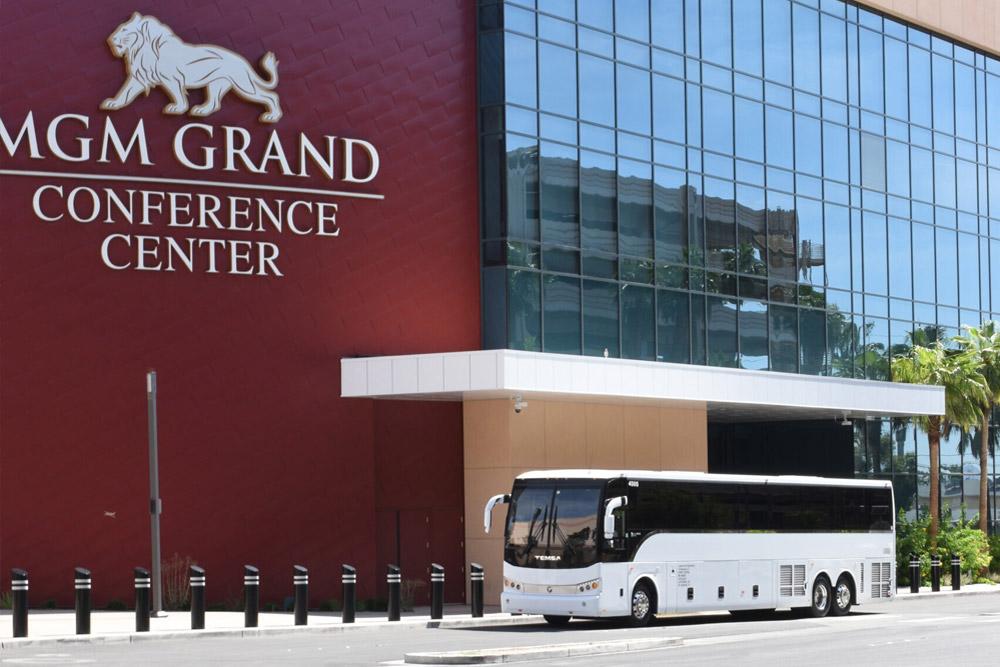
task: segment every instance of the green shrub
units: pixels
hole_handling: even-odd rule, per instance
[[[128,608],[124,602],[120,600],[116,599],[109,601],[105,607],[106,611],[126,611]]]
[[[380,611],[388,611],[388,600],[384,595],[371,598],[366,598],[358,599],[356,605],[356,611],[369,611],[373,612]]]
[[[938,532],[938,553],[942,563],[942,576],[950,574],[950,556],[957,553],[960,557],[962,571],[972,571],[973,581],[978,580],[978,573],[991,562],[1000,570],[996,560],[1000,557],[1000,539],[989,538],[977,528],[978,516],[966,521],[966,509],[963,504],[961,518],[953,524],[952,511],[942,510]],[[909,585],[909,556],[912,551],[920,556],[922,581],[929,579],[931,555],[929,534],[930,522],[929,514],[913,522],[906,522],[903,510],[900,510],[896,526],[897,576],[900,586]]]
[[[330,599],[321,603],[318,611],[325,612],[337,612],[343,610],[343,604],[339,600],[335,599]]]
[[[897,519],[896,532],[896,552],[897,578],[901,586],[908,586],[910,582],[910,569],[909,560],[911,552],[919,555],[921,562],[921,572],[922,580],[928,578],[930,571],[930,542],[929,537],[930,519],[929,515],[914,522],[906,522],[905,513],[901,508]]]
[[[241,612],[245,610],[245,600],[242,595],[234,594],[230,590],[227,594],[223,604],[226,611]]]
[[[53,610],[58,608],[58,605],[57,601],[53,599],[50,599],[43,602],[41,606],[42,609]]]
[[[988,545],[991,558],[989,568],[991,573],[1000,574],[1000,534],[996,534],[988,537]]]
[[[219,602],[217,603],[213,603],[206,606],[206,611],[227,611],[228,609],[225,603]]]
[[[0,596],[0,609],[4,610],[8,610],[12,608],[12,591],[4,591]]]
[[[272,601],[264,604],[261,609],[266,612],[274,612],[283,611],[282,606],[277,602]]]
[[[956,554],[961,558],[961,570],[972,572],[973,580],[978,579],[978,575],[981,570],[989,565],[991,558],[987,536],[982,531],[975,527],[978,523],[978,515],[967,521],[965,521],[965,507],[963,503],[962,512],[962,518],[953,526],[951,522],[951,512],[943,513],[942,519],[940,523],[943,529],[939,531],[938,545],[941,552],[943,568],[950,568],[950,556]]]

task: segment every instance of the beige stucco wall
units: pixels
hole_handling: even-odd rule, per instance
[[[969,45],[1000,55],[1000,0],[863,0],[863,4],[952,37]]]
[[[520,414],[516,414],[509,399],[464,402],[464,461],[465,473],[466,561],[483,564],[486,574],[485,601],[487,605],[498,604],[502,571],[502,529],[506,507],[498,507],[493,514],[493,529],[489,535],[484,534],[482,520],[485,503],[492,495],[509,492],[514,476],[529,470],[565,468],[592,468],[707,471],[707,417],[704,407],[688,409],[532,400]]]

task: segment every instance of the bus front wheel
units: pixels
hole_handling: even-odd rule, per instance
[[[638,583],[633,590],[631,601],[631,608],[628,620],[628,624],[633,627],[640,627],[648,625],[651,621],[655,613],[656,598],[652,588],[648,581],[643,580]]]
[[[830,584],[828,579],[824,575],[819,575],[814,582],[811,604],[809,610],[810,616],[817,618],[825,617],[828,613],[833,602],[833,598]]]

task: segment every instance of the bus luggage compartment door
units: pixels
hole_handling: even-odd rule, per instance
[[[773,562],[761,560],[741,561],[739,574],[740,588],[739,596],[737,600],[739,607],[748,608],[772,608],[777,605],[774,597],[773,574]]]
[[[698,589],[701,577],[701,570],[704,564],[700,561],[688,561],[684,562],[673,562],[668,564],[668,588],[667,613],[679,613],[693,609],[697,605],[695,601],[695,593]]]

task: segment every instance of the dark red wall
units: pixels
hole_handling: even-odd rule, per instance
[[[166,2],[3,0],[0,10],[0,112],[11,133],[32,110],[43,143],[46,123],[63,112],[89,115],[95,137],[107,114],[97,106],[121,86],[125,69],[104,41],[134,11],[155,15],[187,42],[225,46],[255,63],[268,50],[278,55],[283,119],[272,128],[292,147],[299,132],[365,139],[378,148],[382,168],[374,181],[361,186],[287,177],[203,172],[208,179],[382,193],[384,201],[338,199],[338,238],[265,233],[249,238],[278,244],[283,277],[111,270],[100,259],[100,243],[109,233],[240,238],[237,233],[39,220],[31,211],[31,197],[40,184],[105,188],[104,182],[0,176],[0,577],[6,590],[13,566],[29,570],[32,605],[50,598],[70,605],[74,566],[93,571],[95,606],[132,596],[132,567],[150,567],[145,372],[158,371],[163,554],[190,557],[207,569],[209,603],[238,598],[244,562],[260,567],[262,603],[291,595],[292,564],[309,567],[312,603],[339,595],[341,562],[358,566],[361,595],[374,595],[385,570],[376,547],[377,517],[386,512],[437,517],[427,524],[447,547],[424,554],[460,567],[462,490],[460,405],[399,406],[339,398],[341,357],[476,349],[479,344],[479,272],[477,242],[474,3],[467,0]],[[177,128],[189,122],[246,127],[261,149],[271,128],[255,121],[261,108],[230,95],[209,119],[162,115],[167,98],[157,89],[112,116],[122,133],[143,118],[156,168],[27,159],[23,146],[12,160],[0,145],[0,168],[197,177],[174,161],[169,145]],[[146,185],[147,189],[250,195],[257,193]]]

